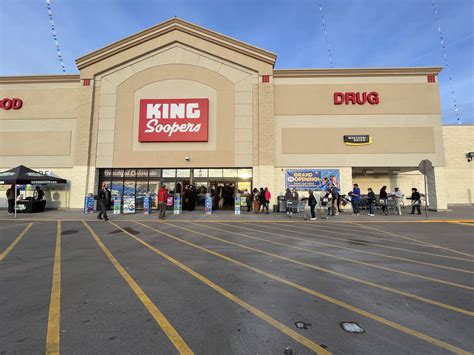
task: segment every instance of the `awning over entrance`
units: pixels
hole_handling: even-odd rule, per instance
[[[64,179],[55,177],[44,174],[41,173],[22,165],[0,173],[0,184],[13,184],[18,185],[29,184],[33,185],[50,184],[65,184],[68,182]]]

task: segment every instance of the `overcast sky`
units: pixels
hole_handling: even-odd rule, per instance
[[[74,60],[78,57],[175,16],[276,53],[277,57],[276,68],[329,68],[330,64],[319,8],[322,4],[334,68],[369,67],[445,66],[440,38],[431,0],[61,0],[50,0],[67,73],[78,73]],[[52,36],[45,0],[3,0],[0,15],[0,75],[55,74],[61,73]],[[472,22],[474,15],[474,0],[435,0],[444,37],[450,71],[444,69],[439,78],[442,98],[443,124],[456,123],[451,89],[455,92],[462,123],[474,123],[474,29]],[[450,74],[454,80],[451,87]]]

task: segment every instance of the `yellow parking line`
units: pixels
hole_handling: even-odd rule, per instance
[[[0,262],[2,262],[11,251],[18,243],[23,237],[33,224],[34,223],[29,223],[12,243],[0,254]]]
[[[60,354],[60,298],[61,288],[61,222],[57,221],[57,234],[56,238],[52,285],[48,321],[46,345],[46,354]]]
[[[193,352],[167,319],[154,303],[150,299],[143,290],[123,267],[104,244],[94,230],[84,221],[82,221],[96,242],[107,257],[134,292],[161,328],[178,351],[182,354],[193,354]]]
[[[315,243],[318,244],[328,246],[335,248],[349,250],[361,253],[367,254],[374,255],[386,258],[400,260],[423,265],[444,269],[455,271],[463,273],[474,274],[474,271],[462,269],[431,263],[401,257],[391,256],[390,255],[373,252],[347,247],[326,243],[314,240],[310,240],[305,238],[293,237],[288,236],[280,234],[258,230],[257,232],[281,237],[289,239]],[[232,225],[233,227],[246,230],[257,231],[254,229],[248,228],[240,226]],[[229,224],[221,223],[228,226]],[[283,230],[287,232],[289,230]]]
[[[463,225],[471,227],[474,227],[474,223],[470,223],[456,222],[447,222],[453,224]]]
[[[404,275],[429,281],[447,285],[464,289],[470,290],[474,290],[474,287],[469,286],[452,282],[429,277],[421,275],[403,271],[365,262],[343,257],[325,253],[310,249],[302,248],[288,244],[278,242],[270,240],[252,236],[245,234],[222,229],[205,225],[201,225],[204,227],[221,231],[245,237],[245,238],[257,240],[272,244],[279,245],[287,247],[298,250],[302,250],[314,254],[321,255],[332,258],[362,265]],[[217,238],[215,237],[207,236],[210,238]]]
[[[187,266],[137,237],[114,223],[109,221],[113,225],[119,229],[124,233],[146,247],[167,260],[176,266],[194,277],[206,285],[253,314],[309,349],[317,353],[318,354],[332,354],[314,342],[291,329],[253,306],[247,303],[233,294]],[[137,221],[136,223],[147,227]]]
[[[474,312],[423,297],[375,283],[328,269],[323,268],[316,265],[303,262],[269,252],[230,241],[183,227],[168,223],[168,225],[208,238],[216,240],[245,249],[250,250],[303,266],[326,273],[360,283],[394,293],[423,302],[454,311],[469,316],[474,316]],[[276,242],[274,244],[304,251],[309,251],[306,249],[298,247],[293,247],[287,244]],[[214,230],[225,231],[221,229],[213,227],[203,226]]]
[[[474,259],[469,259],[433,253],[420,251],[409,249],[390,246],[380,244],[366,241],[359,240],[356,242],[369,246],[376,246],[374,247],[389,249],[402,251],[411,253],[427,255],[450,259],[463,261],[467,262],[474,263]],[[339,240],[341,241],[348,242],[349,240],[345,238],[341,238],[337,237],[324,235],[320,234],[297,231],[293,229],[289,230],[287,229],[264,225],[260,227],[266,228],[273,229],[310,236],[314,236],[327,239]],[[317,230],[313,229],[312,232],[318,232]],[[319,231],[326,233],[330,231]],[[424,246],[419,244],[418,244],[420,246]],[[365,237],[366,236],[360,236]]]
[[[347,303],[326,295],[270,273],[249,265],[227,256],[174,236],[170,234],[138,222],[136,223],[170,238],[177,240],[225,260],[262,275],[311,295],[323,300],[360,315],[412,336],[434,345],[450,351],[457,354],[470,354],[470,353],[453,345],[432,337],[376,315]],[[150,248],[154,248],[135,236],[125,231],[130,236],[142,243]]]
[[[474,255],[462,252],[452,249],[440,246],[441,245],[434,244],[429,242],[421,241],[420,241],[416,239],[404,236],[390,232],[386,231],[373,227],[371,227],[353,222],[353,224],[366,228],[374,230],[385,234],[403,238],[407,239],[421,242],[421,243],[444,249],[458,254],[467,256],[472,257],[474,257]],[[453,222],[448,222],[451,223],[455,223]]]

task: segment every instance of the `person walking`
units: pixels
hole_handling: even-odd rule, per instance
[[[401,208],[402,201],[403,197],[403,195],[399,188],[397,187],[395,187],[393,195],[394,200],[396,209],[398,215],[402,215]]]
[[[110,220],[109,219],[107,215],[107,209],[109,208],[111,199],[111,193],[106,183],[103,183],[101,188],[98,193],[97,198],[98,203],[100,211],[98,215],[97,214],[97,219],[103,219],[106,221]]]
[[[266,214],[269,214],[269,206],[271,198],[271,194],[267,186],[266,188],[265,186],[264,191],[264,209],[266,209]],[[262,211],[263,213],[263,210]]]
[[[317,201],[314,195],[312,190],[309,191],[308,204],[310,208],[311,218],[309,219],[314,220],[318,219],[316,217],[315,208],[317,204]]]
[[[361,195],[360,190],[358,186],[358,184],[354,184],[353,187],[353,189],[349,194],[351,198],[351,202],[353,210],[354,215],[360,216],[359,215],[359,208]]]
[[[386,191],[387,187],[388,186],[383,186],[380,190],[379,195],[379,199],[380,203],[382,206],[382,210],[384,213],[387,207],[387,201],[388,195]]]
[[[375,216],[374,212],[375,206],[376,197],[374,192],[373,192],[372,188],[368,188],[368,192],[367,199],[368,199],[369,211],[368,215],[373,217],[374,216]]]
[[[166,210],[167,206],[168,192],[166,188],[166,185],[162,185],[158,193],[159,216],[159,219],[165,219]]]
[[[412,208],[411,214],[415,214],[415,209],[417,210],[417,214],[420,215],[421,213],[420,207],[421,205],[421,196],[419,192],[418,192],[416,188],[412,188],[412,194],[410,198],[407,198],[411,200]]]
[[[15,210],[15,185],[11,185],[10,188],[8,188],[6,192],[6,196],[8,201],[8,214],[10,215],[14,214]],[[17,193],[17,197],[19,194],[19,190]]]
[[[260,206],[259,203],[259,190],[256,188],[254,188],[252,192],[253,202],[252,200],[253,208],[254,213],[258,213],[259,211]]]
[[[265,208],[265,192],[263,187],[261,187],[259,191],[259,213],[261,208],[262,213],[264,212]]]

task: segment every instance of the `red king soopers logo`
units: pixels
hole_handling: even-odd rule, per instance
[[[139,142],[208,142],[208,114],[209,100],[205,98],[195,98],[193,99],[141,99],[139,113]]]

